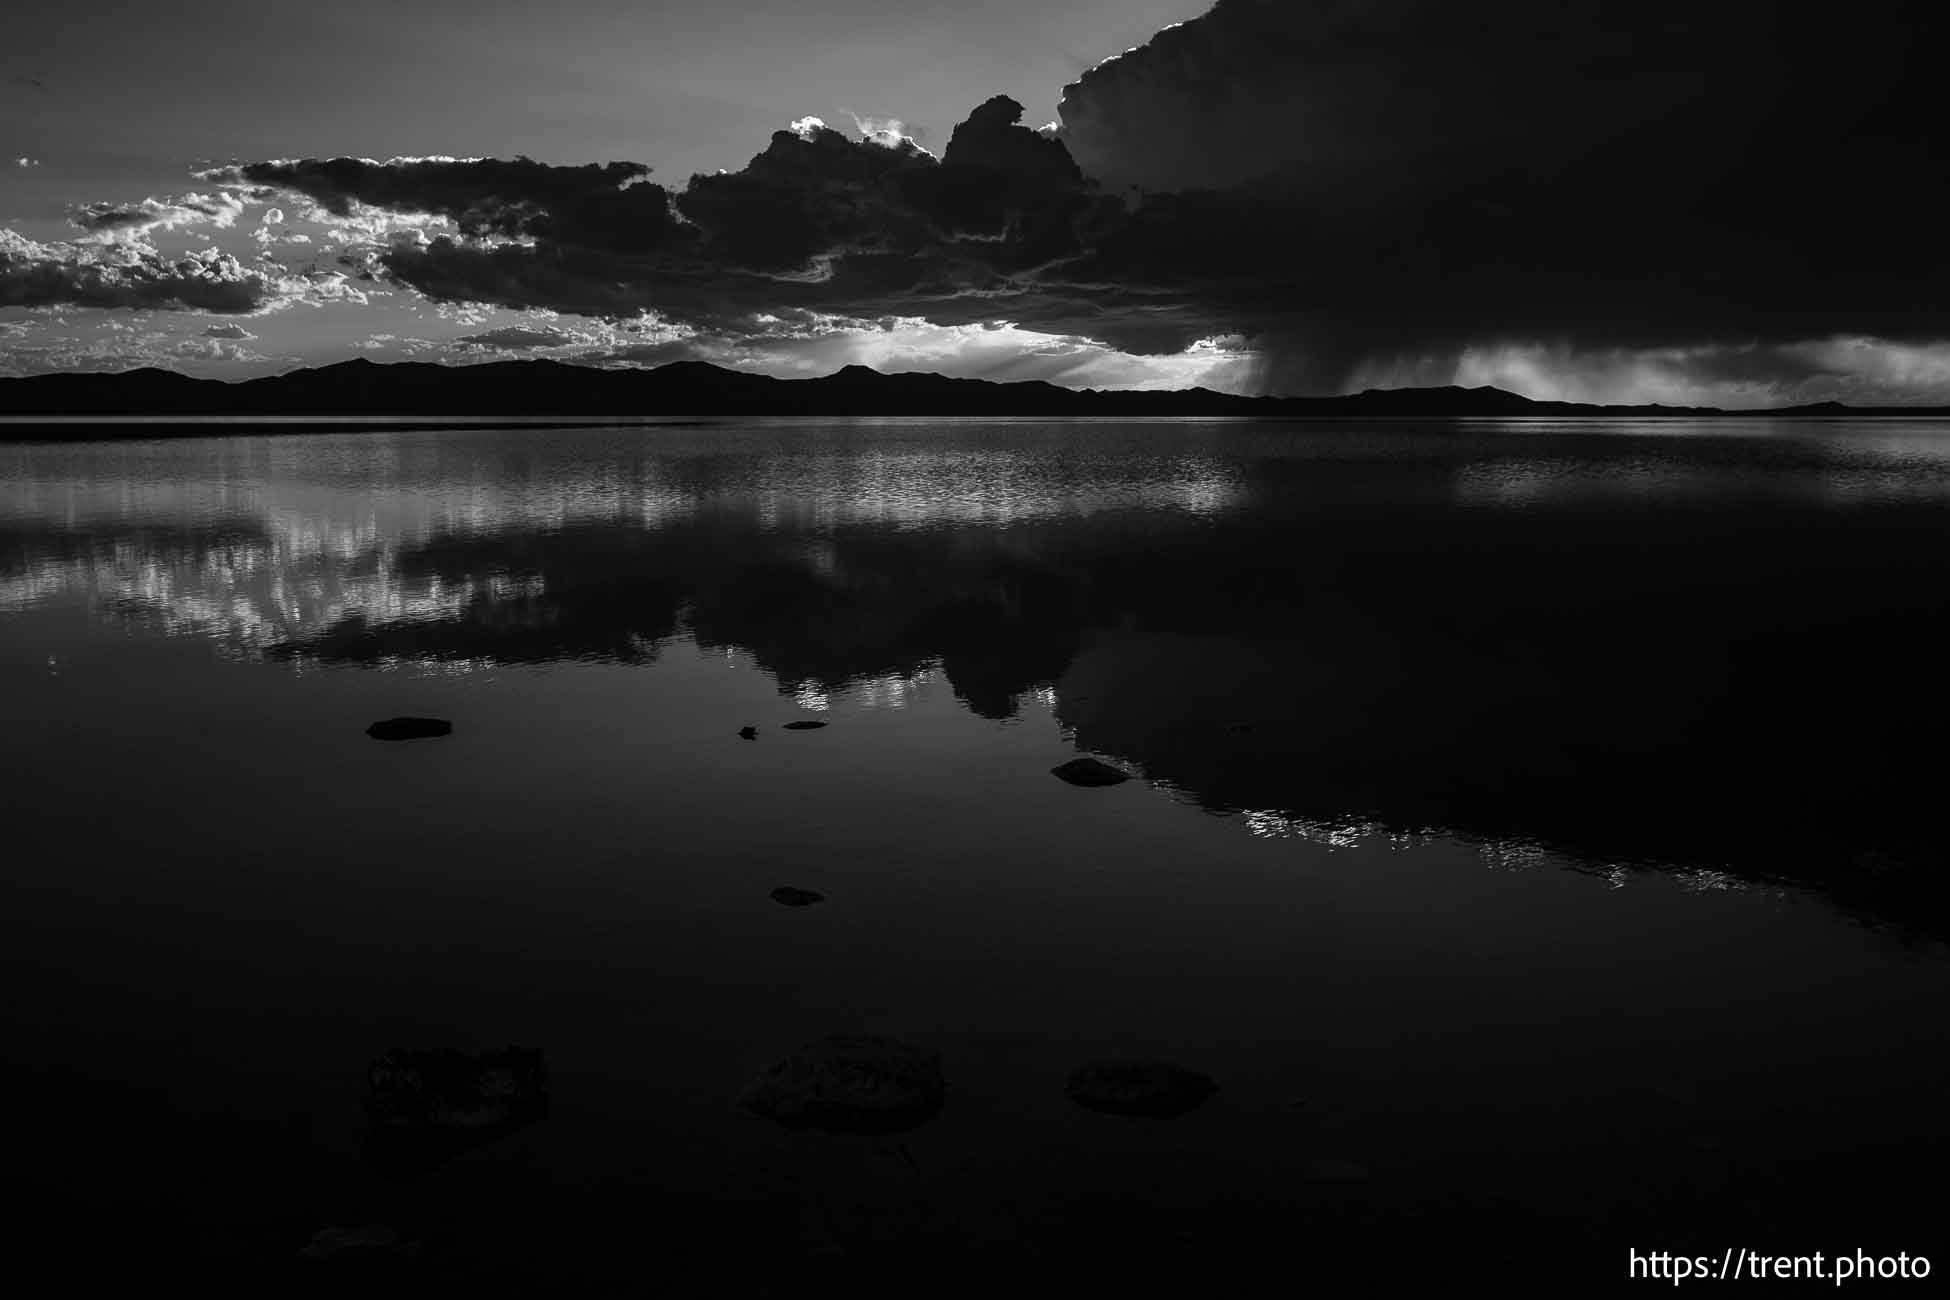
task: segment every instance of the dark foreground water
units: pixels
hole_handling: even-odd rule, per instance
[[[182,1265],[250,1292],[745,1295],[902,1283],[918,1295],[1107,1286],[1231,1295],[1271,1263],[1296,1295],[1471,1284],[1578,1294],[1625,1282],[1630,1251],[1949,1254],[1940,1215],[1950,1073],[1943,759],[1950,721],[1950,427],[1941,423],[1327,425],[885,421],[344,434],[0,447],[0,683],[6,847],[0,897],[9,1177],[29,1190],[14,1257],[55,1257],[76,1293],[108,1271],[159,1279]],[[550,1117],[414,1180],[384,1178],[360,1159],[366,1063],[386,1048],[514,1044],[547,1052]],[[894,1033],[942,1052],[951,1099],[907,1144],[786,1134],[731,1105],[751,1074],[811,1037]],[[1106,1118],[1065,1101],[1067,1071],[1100,1056],[1168,1057],[1218,1077],[1222,1093],[1175,1122]],[[420,1255],[345,1278],[294,1256],[319,1228],[374,1223],[419,1241]],[[452,718],[447,739],[390,745],[363,732],[395,713]],[[1049,768],[1086,753],[1142,778],[1107,790],[1067,786]],[[786,883],[830,896],[803,910],[767,898]]]

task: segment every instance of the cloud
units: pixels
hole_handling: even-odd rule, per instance
[[[363,305],[369,303],[369,295],[353,283],[351,277],[339,272],[312,269],[296,275],[280,275],[273,281],[276,293],[271,305],[276,308],[299,302],[313,307],[332,302],[349,302]]]
[[[183,338],[170,346],[166,354],[173,358],[188,361],[246,363],[259,362],[267,359],[264,355],[246,347],[243,341],[224,337],[205,337]]]
[[[363,207],[435,215],[453,220],[463,237],[536,240],[615,253],[645,253],[660,247],[677,229],[664,188],[647,181],[649,167],[627,162],[560,167],[525,159],[396,158],[383,162],[361,158],[274,160],[209,169],[196,175],[207,183],[260,185],[305,195],[334,217],[354,216]]]
[[[0,230],[0,306],[38,307],[63,304],[108,308],[177,308],[228,314],[255,312],[280,294],[277,281],[244,266],[233,257],[214,248],[198,249],[172,259],[144,246],[125,244],[37,243],[9,230]]]
[[[70,223],[94,239],[143,240],[156,230],[172,230],[193,225],[207,224],[220,228],[232,227],[244,211],[245,201],[234,193],[220,192],[212,195],[192,193],[171,199],[147,198],[136,204],[94,203],[75,208],[70,213]]]
[[[1227,314],[1266,351],[1267,388],[1340,387],[1359,368],[1421,360],[1456,364],[1464,348],[1499,341],[1634,350],[1716,342],[1786,343],[1846,332],[1909,340],[1950,336],[1950,270],[1919,252],[1936,245],[1950,195],[1933,136],[1947,16],[1924,0],[1866,0],[1845,22],[1761,0],[1702,5],[1666,0],[1512,0],[1469,6],[1414,0],[1298,6],[1266,0],[1221,0],[1211,10],[1088,72],[1064,90],[1059,137],[1093,178],[1139,199],[1133,218],[1096,243],[1078,274],[1181,288],[1188,302]]]
[[[774,134],[768,147],[739,171],[694,176],[674,205],[696,235],[694,258],[706,266],[765,273],[793,272],[808,267],[818,258],[853,253],[918,250],[928,242],[926,218],[906,201],[900,173],[934,168],[934,157],[912,146],[887,147],[849,138],[811,117]]]
[[[221,324],[207,327],[202,331],[204,338],[245,341],[253,340],[258,336],[233,324]]]
[[[1052,334],[998,321],[943,326],[919,317],[846,318],[811,310],[756,314],[734,330],[706,331],[655,319],[617,328],[606,345],[574,353],[569,359],[587,364],[654,366],[688,359],[787,378],[827,374],[846,365],[866,365],[885,373],[924,372],[1002,382],[1034,380],[1075,387],[1173,389],[1200,386],[1236,392],[1250,376],[1252,359],[1236,337],[1201,340],[1179,354],[1137,357],[1082,337]]]
[[[1543,394],[1935,392],[1934,349],[1950,335],[1950,269],[1932,254],[1950,207],[1950,176],[1938,164],[1936,82],[1950,16],[1925,0],[1858,0],[1845,24],[1769,0],[1492,0],[1470,7],[1433,0],[1220,0],[1208,11],[1084,72],[1064,92],[1055,129],[1028,130],[1016,100],[993,97],[955,127],[937,158],[895,117],[855,116],[856,136],[803,117],[743,165],[666,190],[636,161],[554,166],[525,158],[269,159],[198,172],[210,194],[79,210],[90,241],[138,243],[149,230],[234,222],[229,205],[278,200],[251,235],[265,248],[261,304],[357,297],[366,281],[393,281],[486,324],[488,306],[622,321],[650,311],[692,335],[614,345],[653,350],[737,340],[810,352],[766,320],[918,321],[951,332],[999,323],[1156,365],[1093,360],[1097,370],[1152,374],[1223,337],[1227,378],[1268,392],[1338,391],[1370,383],[1483,380]],[[288,277],[269,255],[287,212],[320,225],[350,278]],[[84,262],[133,281],[166,279],[166,259],[111,261],[70,252],[34,256],[42,279],[81,281]],[[1026,336],[1015,342],[1074,383],[1081,373]],[[970,359],[994,342],[969,335],[955,355]],[[923,356],[923,331],[895,331]]]
[[[295,358],[272,358],[249,347],[250,334],[239,338],[201,334],[185,336],[174,332],[154,316],[124,314],[74,328],[47,326],[31,333],[11,336],[0,330],[0,374],[27,374],[51,371],[112,372],[141,367],[154,367],[201,370],[208,366],[226,370],[238,365],[257,365]],[[13,340],[32,338],[31,346],[17,346]]]
[[[644,179],[649,169],[633,162],[560,168],[525,160],[273,160],[198,173],[208,183],[265,185],[306,197],[329,222],[367,221],[364,230],[333,235],[358,249],[375,274],[388,274],[435,299],[623,318],[647,309],[711,324],[774,308],[824,307],[875,317],[898,305],[965,315],[973,304],[951,305],[971,294],[1002,293],[1011,274],[1078,250],[1069,218],[1082,184],[1061,145],[1018,126],[1021,106],[997,96],[960,126],[941,160],[906,139],[850,139],[814,118],[800,119],[739,171],[696,177],[675,198]],[[417,218],[452,223],[446,230],[388,226]]]
[[[911,126],[897,117],[850,114],[860,138],[868,142],[890,149],[912,148],[933,155],[922,146],[921,141],[926,133],[920,128]]]
[[[1565,345],[1492,343],[1465,346],[1454,363],[1433,374],[1424,368],[1378,366],[1356,374],[1354,386],[1395,387],[1433,383],[1488,384],[1543,400],[1633,404],[1702,405],[1741,408],[1836,401],[1859,405],[1916,403],[1950,404],[1950,342],[1906,343],[1857,335],[1779,343],[1740,343],[1613,349],[1581,349]]]
[[[15,166],[18,168],[35,168],[42,165],[40,160],[25,156],[20,156],[15,159]]]
[[[316,306],[332,302],[369,303],[369,294],[341,272],[314,269],[294,274],[274,260],[262,259],[252,267],[213,245],[170,256],[138,239],[39,243],[8,229],[0,229],[0,307],[42,307],[66,305],[86,308],[184,310],[229,315],[258,315],[300,304]]]
[[[460,336],[454,342],[472,347],[511,350],[565,347],[584,341],[575,334],[551,327],[505,326],[476,334]]]
[[[761,330],[738,340],[692,340],[693,355],[780,375],[823,374],[845,365],[860,364],[888,373],[924,372],[1001,382],[1039,381],[1079,388],[1177,389],[1200,386],[1235,392],[1251,377],[1252,358],[1238,338],[1201,339],[1178,353],[1142,356],[1124,352],[1088,338],[1044,332],[1001,321],[944,326],[916,317],[891,317],[869,322],[809,314],[762,324]]]

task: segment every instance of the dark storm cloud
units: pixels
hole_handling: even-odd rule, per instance
[[[808,125],[800,131],[776,131],[768,147],[739,171],[696,176],[676,201],[677,210],[701,232],[700,256],[713,263],[756,271],[788,271],[835,251],[918,249],[929,240],[925,219],[906,200],[903,174],[934,169],[937,160],[907,142],[893,148],[847,137],[822,125]]]
[[[64,305],[107,308],[179,308],[237,315],[257,310],[280,294],[280,285],[218,250],[205,248],[173,259],[146,247],[35,243],[11,231],[0,230],[0,306],[25,307]]]
[[[906,311],[948,321],[995,316],[999,299],[1019,296],[1025,270],[1081,252],[1078,217],[1089,206],[1115,203],[1085,196],[1082,178],[1062,146],[1020,125],[1021,105],[996,96],[959,126],[940,160],[897,134],[853,139],[813,121],[774,134],[767,148],[738,171],[697,177],[675,198],[639,179],[648,169],[620,162],[600,168],[556,168],[530,162],[410,160],[381,164],[349,159],[251,163],[200,174],[208,182],[273,186],[307,195],[332,214],[352,216],[355,204],[452,218],[460,234],[392,244],[378,258],[391,274],[431,297],[604,316],[629,316],[648,308],[673,317],[707,323],[777,309],[814,308],[873,316]]]
[[[360,204],[388,210],[432,213],[452,219],[464,236],[526,238],[617,253],[646,253],[661,247],[676,230],[665,189],[646,180],[651,168],[630,161],[560,167],[524,159],[397,158],[384,162],[340,156],[332,159],[276,160],[211,169],[197,174],[206,183],[270,186],[308,196],[329,214],[347,217]]]
[[[1487,338],[1551,338],[1588,346],[1639,346],[1719,339],[1791,340],[1854,331],[1901,339],[1950,334],[1950,278],[1932,250],[1950,203],[1938,140],[1946,20],[1941,6],[1916,0],[1869,0],[1839,13],[1752,0],[1513,0],[1469,7],[1424,0],[1296,5],[1268,0],[1221,0],[1211,11],[1086,74],[1064,92],[1061,136],[1085,170],[1113,189],[1158,193],[1075,269],[1111,280],[1171,284],[1273,343],[1274,387],[1329,386],[1364,357],[1437,352]]]

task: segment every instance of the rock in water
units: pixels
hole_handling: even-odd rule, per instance
[[[1090,787],[1098,787],[1119,784],[1130,779],[1128,773],[1093,758],[1082,757],[1069,761],[1051,769],[1052,773],[1061,779],[1074,785]]]
[[[368,1114],[376,1124],[413,1128],[454,1129],[492,1129],[529,1118],[546,1105],[546,1072],[541,1051],[511,1046],[501,1051],[471,1053],[452,1049],[420,1051],[391,1050],[369,1067]]]
[[[945,1103],[946,1085],[938,1054],[890,1037],[835,1035],[812,1042],[762,1072],[741,1094],[738,1104],[747,1112],[772,1120],[789,1129],[811,1129],[838,1134],[877,1136],[907,1131],[933,1118]]]
[[[755,727],[749,725],[741,727],[737,734],[742,738],[748,740],[756,739],[758,732]]]
[[[788,907],[805,907],[825,901],[825,895],[815,891],[789,886],[783,886],[772,890],[770,896],[773,901]]]
[[[784,729],[791,730],[809,730],[822,728],[829,724],[820,720],[799,720],[784,724]]]
[[[449,1049],[406,1051],[395,1049],[371,1064],[366,1109],[372,1124],[362,1154],[381,1173],[396,1180],[420,1177],[461,1153],[496,1140],[544,1117],[549,1106],[542,1052],[512,1046],[502,1051],[473,1053]]]
[[[399,1233],[387,1226],[374,1224],[351,1228],[328,1228],[320,1230],[298,1254],[301,1258],[324,1262],[365,1262],[390,1259],[411,1259],[419,1254],[418,1243],[404,1241]]]
[[[444,736],[452,733],[453,723],[443,719],[401,716],[376,722],[367,727],[367,734],[372,738],[393,741]]]
[[[1072,1073],[1066,1086],[1066,1096],[1079,1106],[1102,1113],[1164,1119],[1178,1117],[1194,1109],[1220,1089],[1211,1077],[1172,1063],[1151,1061],[1109,1060],[1086,1063]]]
[[[1370,1181],[1372,1173],[1366,1166],[1352,1161],[1328,1158],[1310,1161],[1302,1172],[1309,1181],[1329,1183],[1357,1183]]]

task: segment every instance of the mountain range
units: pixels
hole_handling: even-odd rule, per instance
[[[1241,397],[1199,388],[1165,391],[1074,390],[1035,380],[1003,383],[919,373],[884,374],[857,364],[816,379],[779,379],[686,360],[651,369],[604,369],[545,360],[511,361],[458,367],[424,363],[379,364],[357,359],[238,382],[200,379],[153,367],[116,373],[56,373],[0,380],[0,416],[82,417],[250,415],[275,416],[578,417],[721,416],[1167,416],[1490,418],[1533,416],[1762,416],[1780,418],[1947,415],[1950,407],[1852,407],[1833,402],[1762,410],[1729,410],[1707,407],[1598,405],[1529,399],[1494,387],[1445,387],[1375,390],[1339,397]]]

